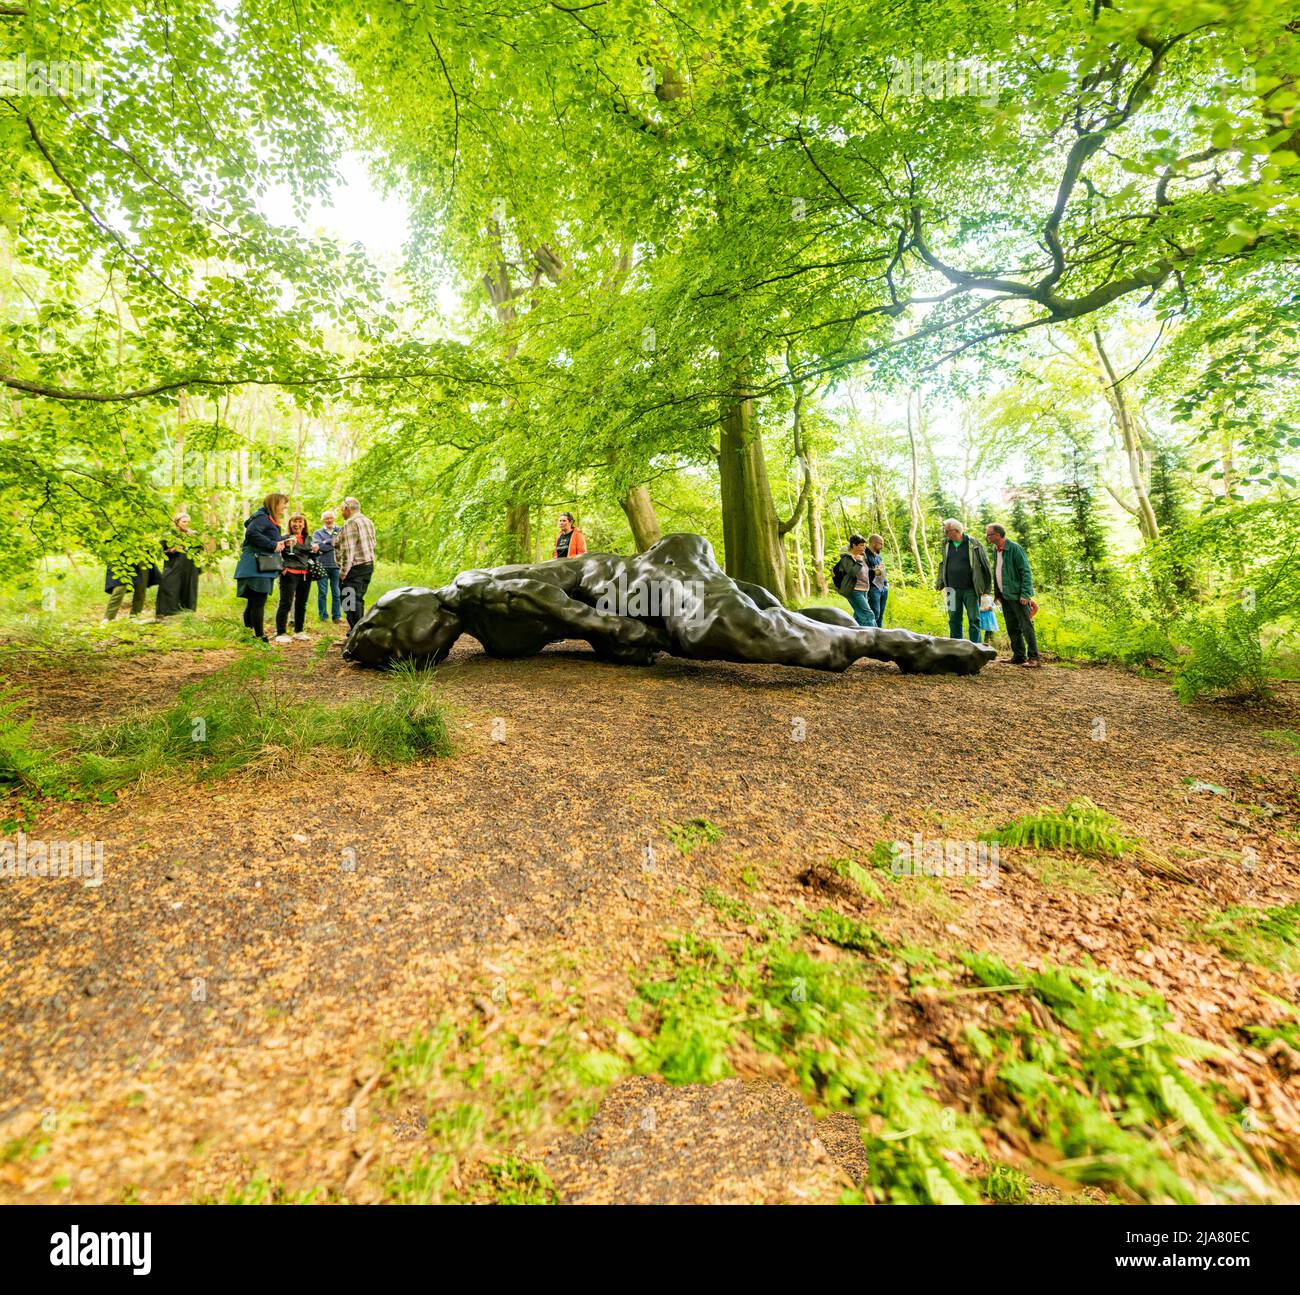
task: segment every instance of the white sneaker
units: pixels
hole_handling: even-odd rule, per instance
[[[283,634],[275,636],[273,642],[277,644],[288,644],[292,642],[291,636],[287,634]]]
[[[310,636],[304,632],[298,632],[293,635],[293,639],[300,641],[310,641]]]

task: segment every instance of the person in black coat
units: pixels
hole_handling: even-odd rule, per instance
[[[125,580],[117,576],[111,567],[106,568],[104,591],[109,595],[104,618],[105,623],[115,619],[119,611],[127,589],[131,589],[132,595],[130,616],[140,616],[145,608],[148,589],[159,582],[159,574],[156,567],[142,564],[133,571],[129,579]]]
[[[267,496],[262,505],[246,522],[242,551],[234,573],[238,596],[246,600],[243,622],[257,640],[265,642],[264,620],[267,598],[274,589],[283,563],[280,557],[285,545],[278,521],[288,502],[288,496],[282,493],[274,493]]]
[[[162,541],[166,559],[159,584],[156,602],[156,617],[160,618],[185,610],[196,611],[199,580],[199,569],[193,557],[199,551],[197,538],[192,531],[188,514],[181,510],[173,519],[176,534]]]

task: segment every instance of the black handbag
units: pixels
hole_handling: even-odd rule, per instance
[[[257,570],[269,574],[276,574],[282,570],[283,562],[280,553],[264,553],[258,552],[256,556]]]
[[[327,572],[321,563],[314,558],[308,560],[308,580],[313,583],[326,578]]]

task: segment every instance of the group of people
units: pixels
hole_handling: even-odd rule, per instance
[[[888,583],[882,556],[883,540],[878,533],[865,537],[855,533],[849,537],[848,547],[840,556],[832,569],[832,577],[838,592],[849,601],[856,623],[867,628],[882,628],[884,624],[884,613],[888,595]]]
[[[239,561],[235,573],[237,595],[245,600],[244,624],[259,641],[282,643],[308,639],[304,627],[311,586],[316,585],[318,618],[336,625],[354,624],[364,611],[366,592],[373,574],[375,557],[375,529],[354,497],[344,501],[341,527],[332,509],[322,514],[320,527],[309,533],[306,515],[299,513],[284,519],[290,497],[275,492],[246,521]],[[104,591],[108,595],[104,623],[115,620],[130,593],[130,616],[145,617],[149,590],[157,588],[154,616],[158,619],[197,608],[202,544],[184,510],[172,518],[172,530],[162,542],[163,565],[142,563],[127,574],[118,574],[111,566],[106,569]],[[273,640],[265,632],[265,611],[268,597],[279,587]]]
[[[189,514],[181,510],[172,517],[172,531],[162,542],[164,565],[160,572],[156,564],[144,564],[137,567],[125,578],[116,574],[111,566],[106,569],[104,591],[108,596],[104,619],[105,623],[116,619],[129,589],[131,593],[130,615],[138,617],[145,612],[149,589],[156,588],[155,617],[159,619],[185,611],[194,611],[197,605],[202,544],[193,531]]]
[[[242,550],[234,574],[237,596],[245,600],[243,623],[257,641],[282,644],[309,638],[304,629],[311,585],[316,586],[318,618],[339,625],[345,620],[350,630],[362,616],[376,558],[375,528],[354,496],[343,501],[341,526],[333,510],[326,510],[314,532],[302,512],[284,518],[290,496],[272,492],[245,522]],[[949,636],[992,643],[998,627],[995,605],[1001,606],[1014,664],[1035,667],[1041,665],[1033,620],[1037,611],[1031,570],[1024,548],[1009,539],[1003,526],[990,523],[984,532],[987,548],[954,518],[943,522],[944,544],[934,588],[944,591],[949,621]],[[104,587],[109,596],[105,620],[115,619],[130,588],[132,615],[144,612],[148,589],[157,586],[156,617],[197,608],[200,546],[184,511],[174,516],[172,533],[163,541],[164,567],[140,566],[125,580],[108,569]],[[853,534],[831,571],[836,590],[849,602],[857,625],[883,629],[889,589],[881,536]],[[576,557],[587,552],[586,540],[571,513],[561,513],[552,558]],[[273,639],[264,630],[267,599],[279,587]]]
[[[317,529],[310,532],[307,516],[300,513],[284,518],[290,498],[283,493],[271,493],[245,523],[243,546],[234,574],[237,596],[245,600],[243,622],[256,641],[281,644],[309,638],[304,629],[310,588],[316,585],[318,618],[324,623],[328,593],[330,620],[337,626],[345,620],[350,629],[365,612],[365,595],[374,573],[376,554],[375,528],[355,497],[348,497],[342,507],[342,525],[335,525],[336,513],[326,510]],[[264,629],[267,599],[278,587],[279,595],[275,616],[275,637],[269,637]]]
[[[984,532],[987,548],[954,518],[943,522],[944,544],[934,588],[944,592],[949,621],[949,637],[992,643],[998,627],[995,605],[1001,606],[1012,653],[1009,663],[1036,668],[1041,665],[1033,619],[1038,611],[1029,561],[1023,547],[1008,538],[1004,526],[990,523]],[[848,600],[857,624],[882,629],[889,587],[882,554],[882,536],[853,534],[831,572],[837,591]]]
[[[333,508],[322,513],[318,528],[311,530],[305,513],[286,516],[290,496],[278,492],[269,494],[245,522],[240,555],[234,574],[237,596],[244,600],[243,624],[259,642],[282,644],[308,640],[305,626],[311,587],[316,586],[318,620],[351,627],[364,615],[366,594],[373,576],[376,557],[376,530],[354,496],[343,501],[341,525]],[[193,530],[188,512],[180,511],[173,518],[173,530],[163,542],[163,567],[144,563],[124,576],[107,567],[104,588],[108,597],[104,623],[116,619],[130,592],[130,616],[144,616],[150,589],[157,589],[155,616],[160,619],[180,611],[197,609],[202,543]],[[587,552],[586,540],[570,512],[561,515],[552,555],[556,557],[577,556]],[[267,601],[278,588],[274,637],[265,628]]]

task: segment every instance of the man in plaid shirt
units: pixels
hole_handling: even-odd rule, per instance
[[[350,496],[344,502],[342,510],[344,521],[335,542],[335,554],[339,565],[343,607],[350,630],[361,618],[365,610],[364,596],[373,575],[376,552],[375,529],[373,523],[362,514],[359,500]]]

